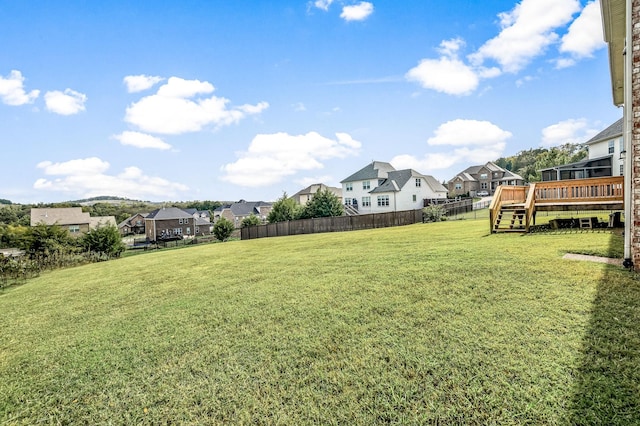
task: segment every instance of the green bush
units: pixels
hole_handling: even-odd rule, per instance
[[[213,232],[216,238],[221,241],[226,241],[232,234],[235,228],[234,224],[229,220],[223,217],[222,217],[213,225]]]
[[[437,222],[441,221],[446,220],[446,209],[441,205],[431,205],[423,208],[423,220],[426,222]]]

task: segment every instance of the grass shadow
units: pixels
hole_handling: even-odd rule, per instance
[[[591,314],[591,319],[583,341],[582,359],[578,361],[577,375],[572,404],[570,408],[571,424],[580,425],[640,425],[640,278],[621,268],[612,266],[607,268],[598,287]],[[612,236],[611,245],[616,239]],[[617,250],[610,248],[610,253]]]

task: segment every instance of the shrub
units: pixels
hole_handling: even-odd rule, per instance
[[[235,228],[233,223],[229,220],[223,217],[222,217],[213,225],[213,232],[216,238],[221,241],[226,241],[230,237],[233,232]]]
[[[423,220],[426,222],[436,222],[446,220],[445,215],[446,217],[446,209],[441,205],[431,205],[423,208]]]

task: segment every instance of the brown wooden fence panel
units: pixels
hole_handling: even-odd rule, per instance
[[[248,239],[316,233],[338,232],[398,226],[402,226],[422,222],[422,210],[409,210],[411,211],[392,212],[351,216],[345,216],[297,220],[242,228],[240,234],[243,240]]]

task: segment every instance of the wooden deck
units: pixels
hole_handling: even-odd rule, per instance
[[[604,177],[596,178],[554,181],[533,183],[528,186],[500,186],[495,193],[490,206],[490,222],[491,232],[528,232],[536,211],[610,210],[622,210],[624,201],[624,177]]]

